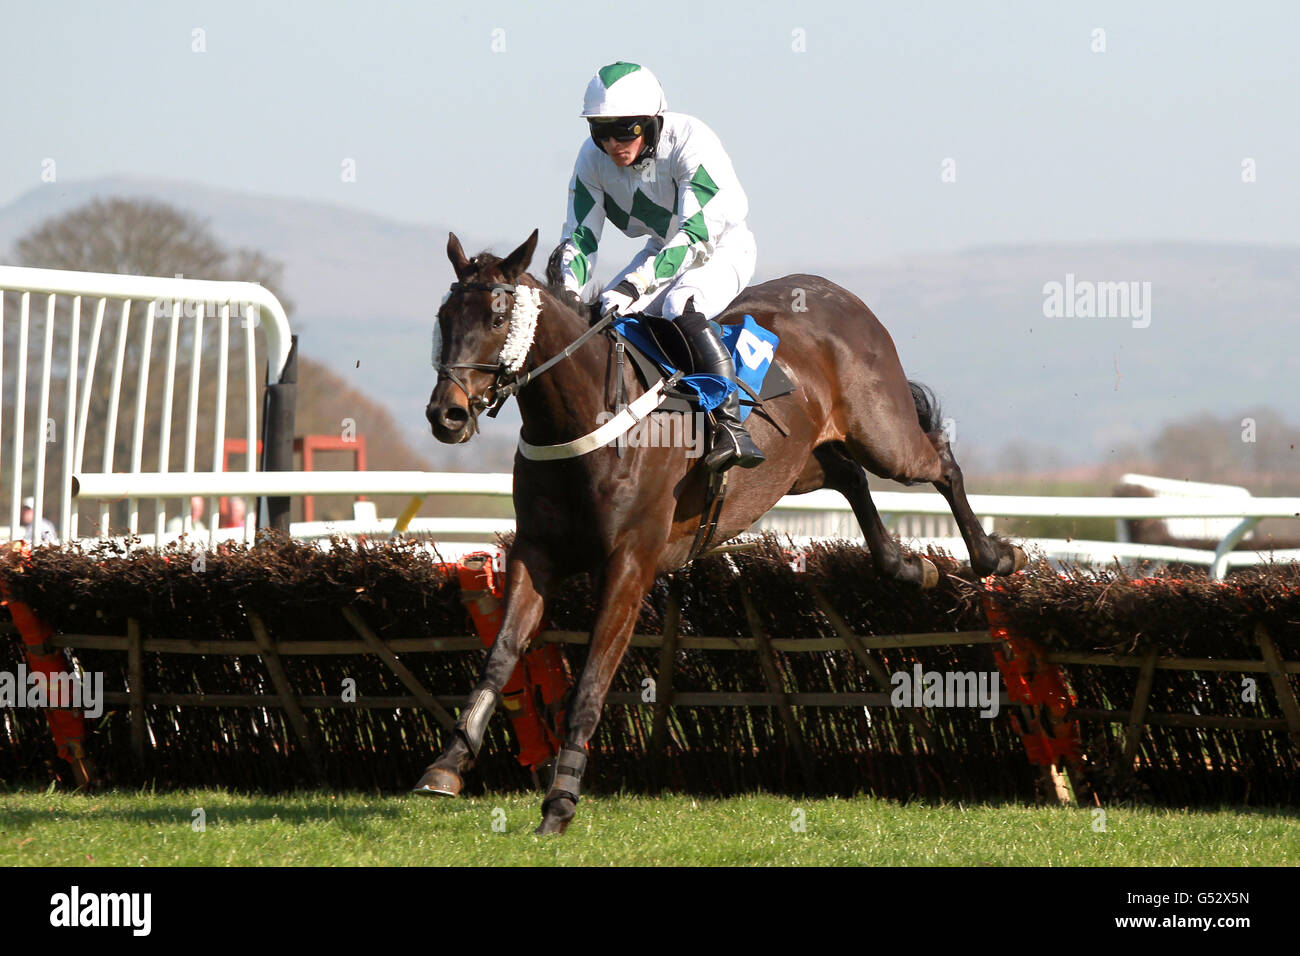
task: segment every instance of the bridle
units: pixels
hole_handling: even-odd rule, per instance
[[[493,417],[508,396],[502,396],[503,378],[508,371],[499,353],[496,364],[482,363],[442,363],[438,355],[436,367],[439,377],[446,376],[462,391],[466,398],[470,412],[476,422],[479,413],[485,408],[490,408],[489,416]],[[471,369],[495,373],[491,384],[484,392],[484,396],[491,395],[491,399],[473,395],[469,387],[452,369]],[[502,292],[514,296],[518,287],[512,284],[456,281],[452,283],[448,295],[448,300],[459,292],[472,291]]]
[[[444,375],[465,394],[470,412],[477,427],[478,414],[486,408],[489,418],[494,418],[507,400],[526,385],[559,362],[568,357],[593,336],[601,332],[615,320],[618,312],[611,312],[586,330],[566,348],[537,367],[524,373],[510,370],[504,360],[505,344],[495,363],[445,363],[438,361],[435,366],[440,378]],[[519,284],[456,281],[451,284],[448,299],[459,292],[474,291],[500,292],[516,297]],[[481,396],[473,396],[468,386],[452,369],[470,369],[494,373],[493,381]]]

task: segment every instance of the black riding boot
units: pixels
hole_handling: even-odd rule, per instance
[[[712,445],[704,460],[705,466],[712,471],[722,471],[734,465],[751,468],[763,462],[765,457],[738,418],[740,399],[738,389],[731,392],[725,402],[713,411],[716,423]],[[687,337],[697,373],[714,374],[734,381],[734,366],[731,357],[710,323],[694,308],[693,301],[676,321]]]

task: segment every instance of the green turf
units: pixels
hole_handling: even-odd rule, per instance
[[[278,797],[233,795],[206,789],[162,794],[118,792],[88,795],[24,791],[0,794],[0,866],[25,865],[609,865],[1283,865],[1300,863],[1300,814],[1287,810],[1193,812],[1110,808],[1100,833],[1094,811],[1064,808],[898,804],[868,798],[813,800],[757,795],[725,800],[635,796],[587,797],[565,837],[538,838],[531,834],[539,819],[538,798],[530,794],[457,799],[303,793]],[[203,809],[207,829],[196,832],[194,810]]]

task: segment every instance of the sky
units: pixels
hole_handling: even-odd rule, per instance
[[[748,194],[761,263],[804,269],[934,251],[1046,241],[1191,240],[1294,244],[1300,234],[1299,5],[1292,3],[862,3],[771,2],[668,4],[241,2],[0,2],[1,206],[54,177],[56,182],[126,174],[342,204],[401,220],[518,241],[535,227],[557,236],[574,158],[587,132],[578,115],[585,86],[598,66],[620,59],[643,63],[659,75],[671,109],[696,115],[718,131]],[[1253,166],[1255,182],[1243,182],[1243,162]]]

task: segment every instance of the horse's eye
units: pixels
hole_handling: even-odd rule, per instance
[[[506,323],[507,319],[505,315],[496,315],[492,324],[494,329],[498,329]]]

